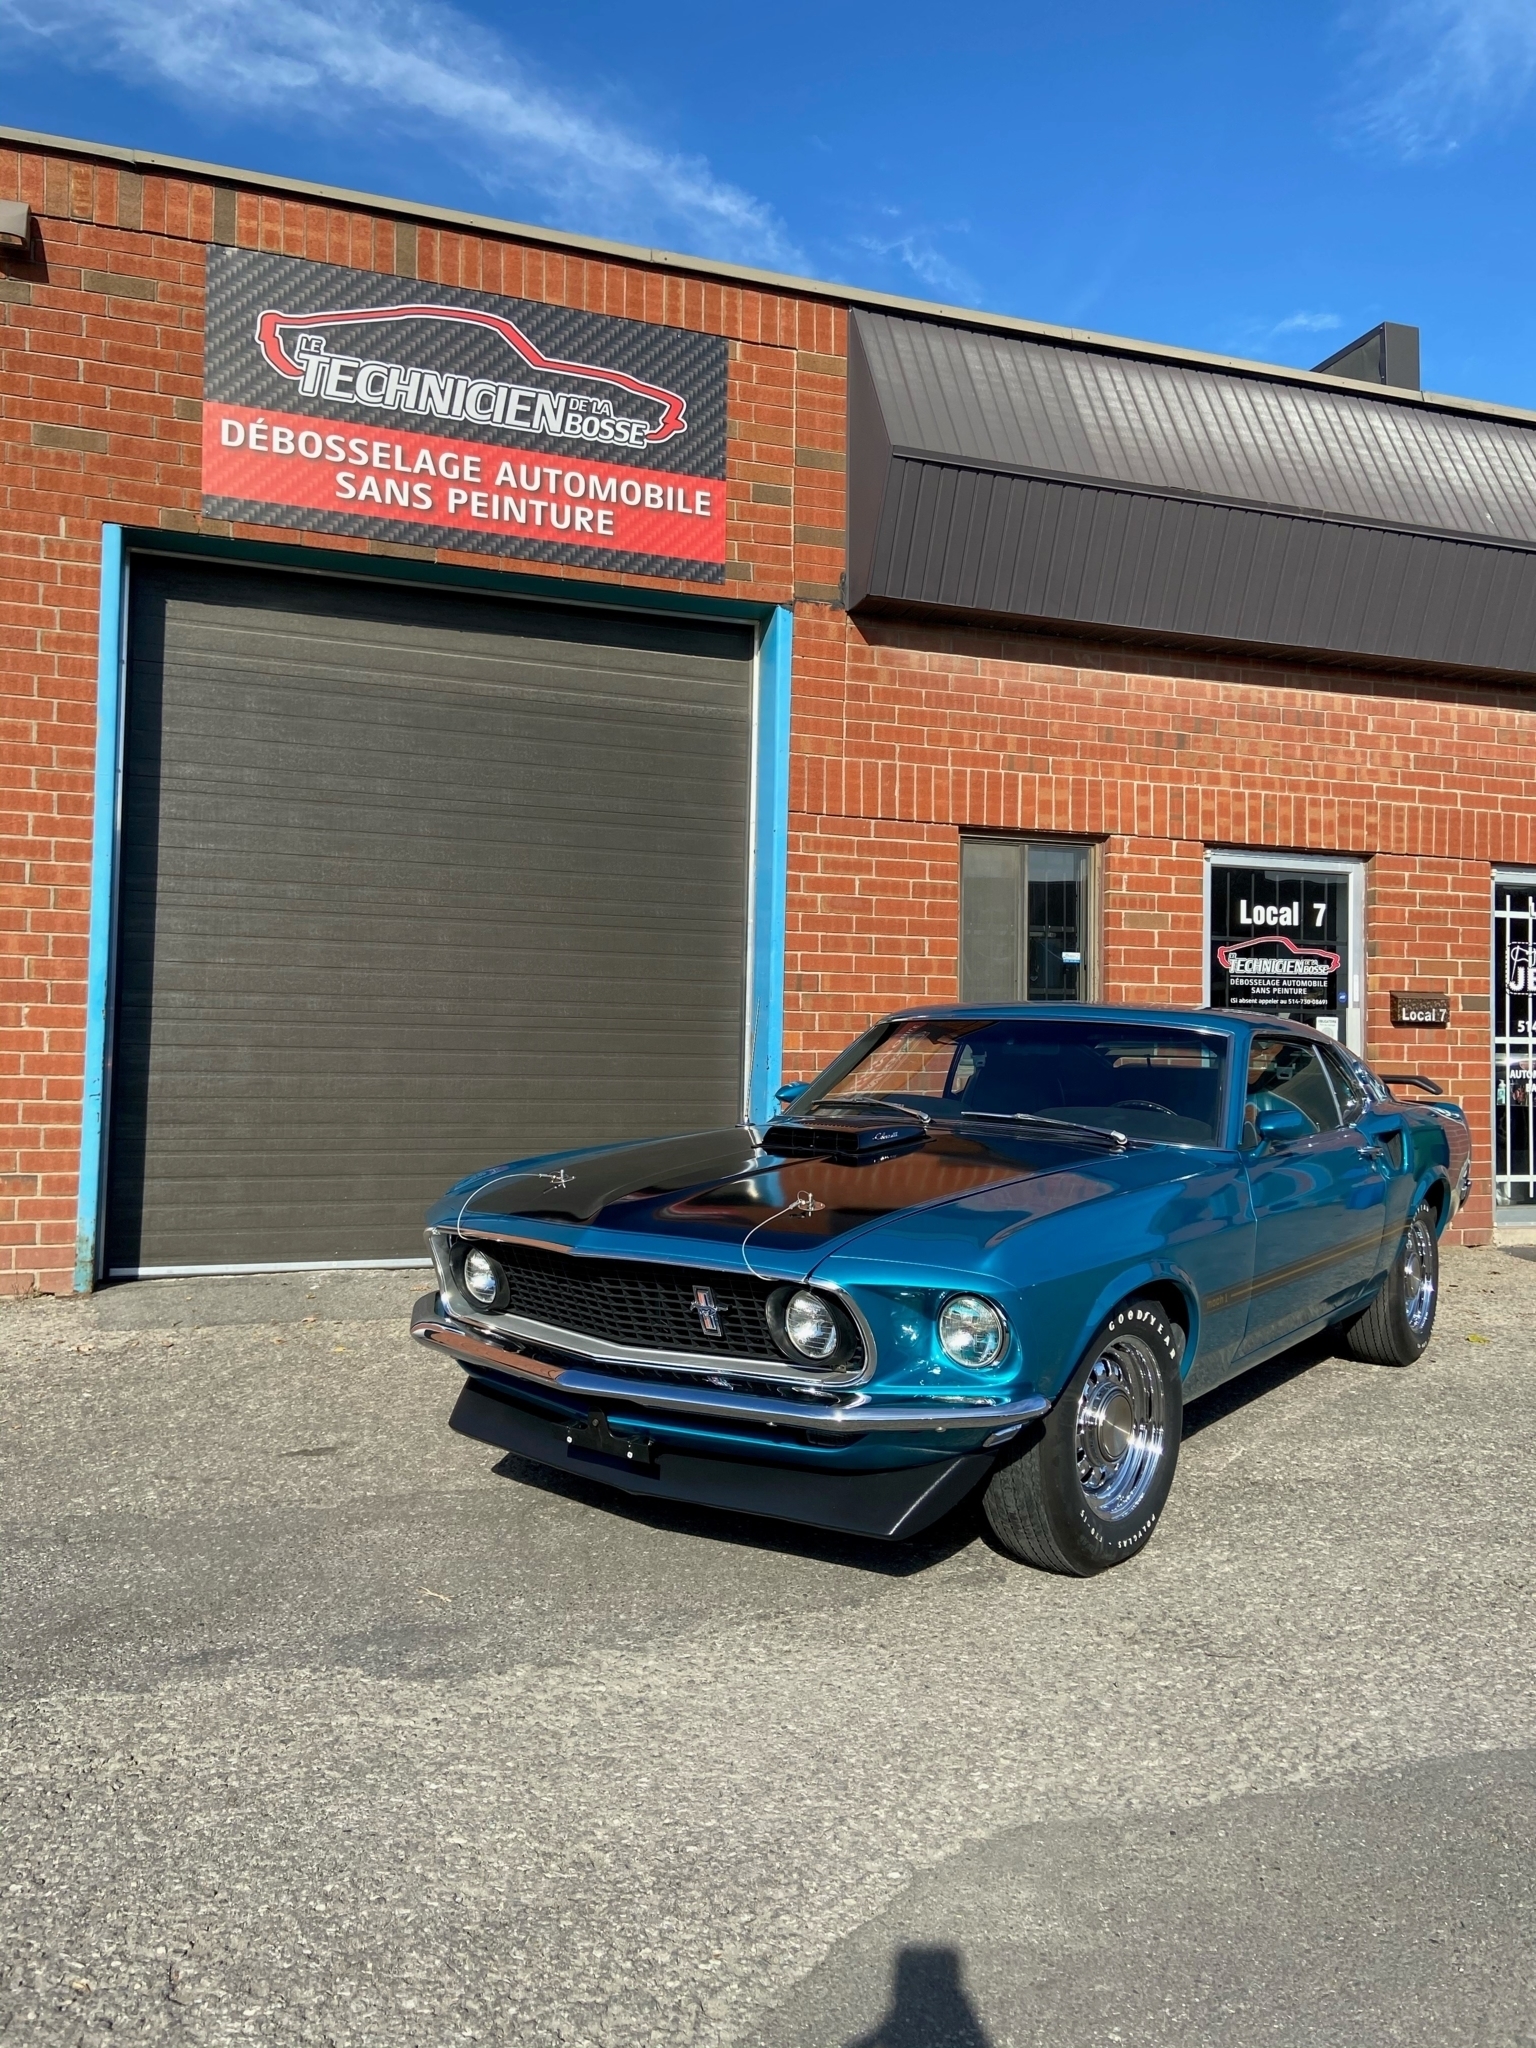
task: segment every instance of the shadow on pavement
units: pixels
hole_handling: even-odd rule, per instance
[[[1328,1358],[1340,1355],[1338,1332],[1326,1331],[1259,1365],[1192,1401],[1184,1414],[1183,1436],[1185,1440],[1266,1396]],[[1362,1372],[1372,1369],[1362,1365]]]
[[[927,1569],[972,1544],[979,1534],[975,1500],[964,1501],[920,1536],[906,1541],[863,1537],[716,1508],[635,1496],[573,1473],[541,1465],[510,1451],[493,1468],[495,1475],[545,1492],[564,1495],[615,1518],[739,1547],[837,1564],[884,1577],[907,1577]]]
[[[962,1958],[954,1948],[909,1946],[901,1949],[896,1958],[890,2008],[876,2029],[847,2043],[845,2048],[991,2048],[990,2040],[964,1990]]]
[[[986,1527],[980,1511],[978,1491],[917,1538],[899,1542],[859,1537],[727,1510],[660,1500],[649,1501],[570,1472],[545,1467],[509,1451],[493,1469],[497,1475],[544,1492],[560,1493],[617,1518],[741,1547],[834,1563],[884,1577],[907,1577],[927,1569],[979,1541],[1001,1558],[1009,1555]],[[1337,1333],[1324,1332],[1194,1400],[1185,1412],[1183,1436],[1186,1440],[1280,1388],[1338,1352]]]

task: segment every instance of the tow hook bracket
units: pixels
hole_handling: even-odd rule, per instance
[[[572,1426],[564,1433],[567,1447],[578,1454],[593,1455],[622,1464],[627,1468],[658,1476],[657,1450],[653,1440],[647,1436],[616,1433],[611,1427],[605,1414],[599,1409],[593,1407],[584,1423]]]

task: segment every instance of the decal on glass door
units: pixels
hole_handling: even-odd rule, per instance
[[[1499,1204],[1525,1208],[1536,1206],[1536,1045],[1536,881],[1499,881],[1494,888],[1494,925],[1495,1200]]]
[[[1290,1018],[1338,1035],[1348,998],[1349,877],[1269,866],[1240,867],[1221,864],[1211,871],[1210,984],[1212,1006],[1237,1008]]]

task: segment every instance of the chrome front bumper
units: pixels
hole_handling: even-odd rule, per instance
[[[915,1434],[956,1429],[1012,1432],[1047,1413],[1051,1404],[1040,1395],[998,1401],[918,1399],[880,1402],[863,1390],[853,1390],[825,1403],[757,1396],[712,1387],[636,1379],[540,1360],[443,1315],[435,1295],[418,1301],[411,1321],[414,1339],[447,1353],[469,1369],[481,1365],[529,1387],[598,1406],[624,1406],[727,1426],[734,1423],[782,1426],[836,1437],[898,1431]]]

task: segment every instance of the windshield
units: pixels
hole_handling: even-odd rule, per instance
[[[935,1119],[1000,1123],[1041,1117],[1121,1132],[1128,1137],[1174,1144],[1219,1145],[1228,1046],[1221,1034],[1074,1019],[1002,1020],[916,1020],[899,1023],[852,1068],[795,1106],[799,1115],[872,1097]]]

